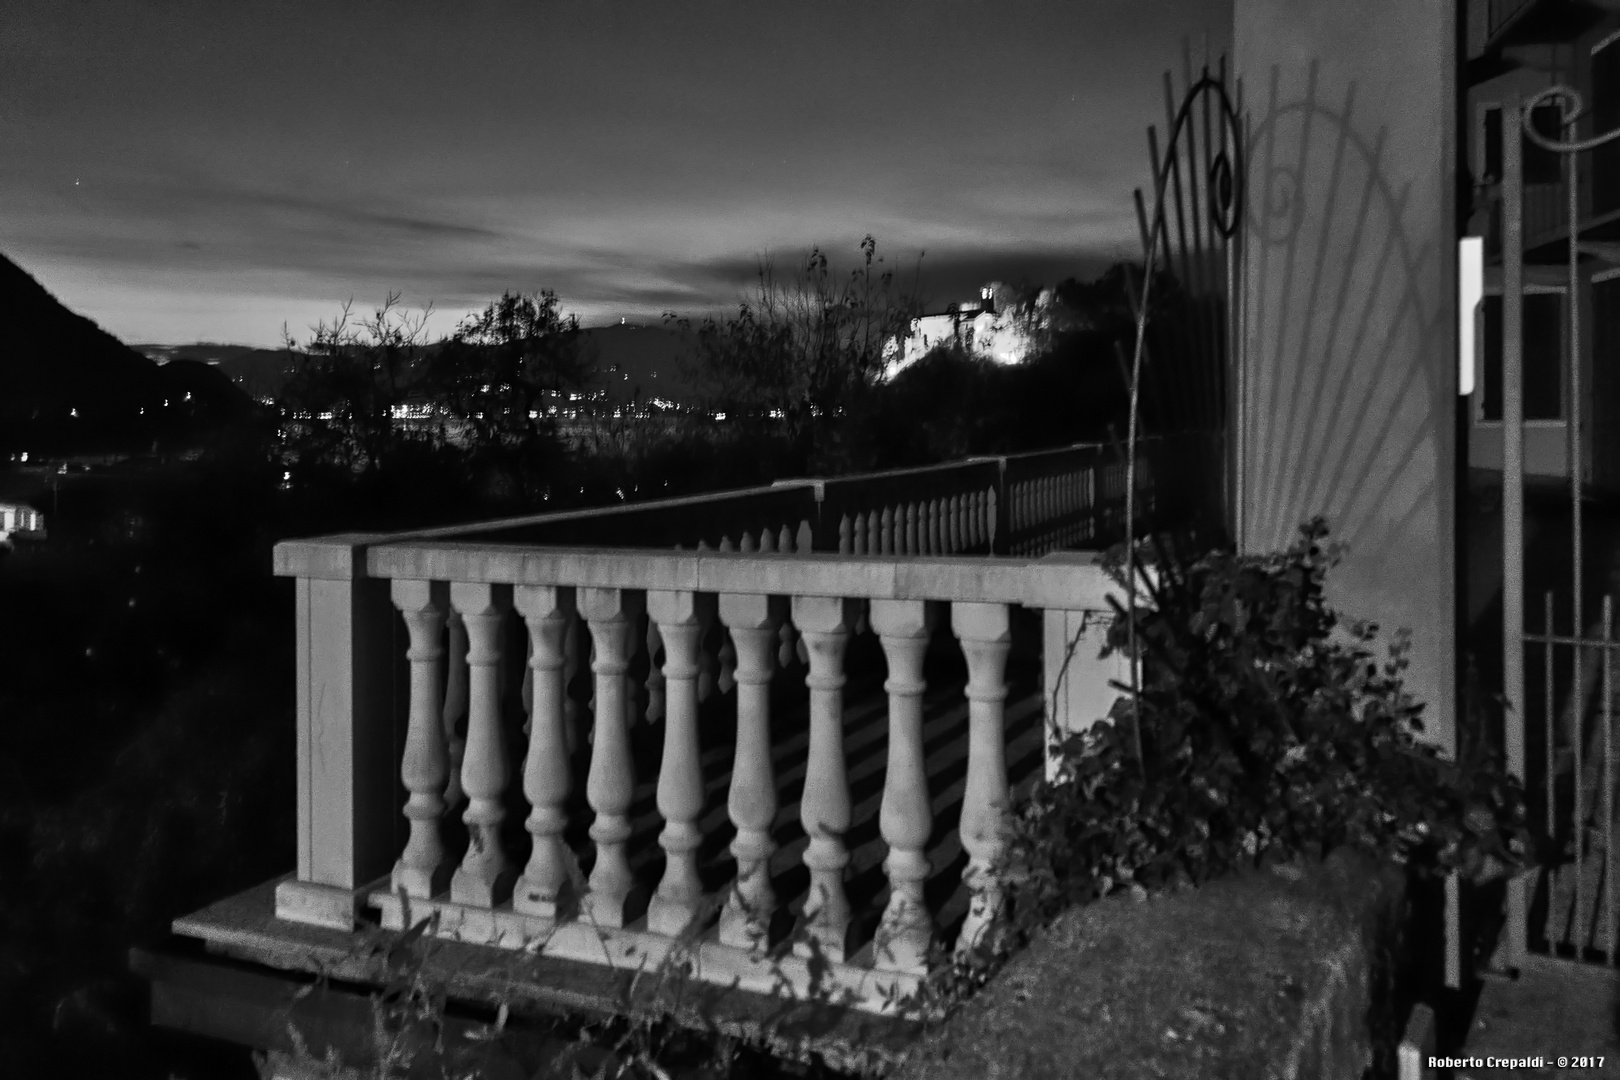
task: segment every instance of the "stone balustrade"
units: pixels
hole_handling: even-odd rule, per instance
[[[297,580],[299,709],[298,871],[277,887],[277,918],[350,930],[367,906],[398,930],[436,914],[435,933],[461,941],[619,967],[652,967],[685,948],[698,978],[770,993],[841,995],[855,1007],[878,1012],[917,986],[940,945],[966,946],[992,932],[1004,912],[1000,862],[1009,805],[1010,657],[1019,618],[1044,628],[1044,692],[1026,701],[1052,730],[1088,725],[1106,714],[1119,665],[1058,637],[1099,624],[1111,586],[1092,553],[1030,559],[575,548],[413,536],[348,535],[278,545],[276,571]],[[845,699],[861,642],[887,672],[878,697],[864,705]],[[874,770],[851,766],[856,705],[876,719]],[[967,683],[929,687],[926,661],[932,649],[960,660]],[[958,856],[941,857],[939,821],[947,821]],[[875,818],[877,837],[854,835]],[[881,838],[883,858],[863,857]]]

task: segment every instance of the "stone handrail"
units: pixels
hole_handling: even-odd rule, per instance
[[[940,928],[922,889],[930,874],[931,794],[923,732],[924,656],[935,629],[953,636],[968,666],[964,723],[968,759],[959,830],[970,902],[957,947],[975,941],[1001,918],[1002,890],[996,875],[1008,798],[1004,704],[1014,608],[1044,611],[1047,723],[1071,729],[1104,716],[1118,666],[1072,632],[1107,607],[1110,584],[1093,554],[1073,553],[1042,560],[547,547],[411,535],[346,535],[277,545],[276,573],[298,579],[298,871],[276,889],[278,918],[353,930],[359,908],[374,904],[396,930],[435,915],[434,933],[470,942],[621,967],[655,966],[702,924],[706,902],[697,872],[704,790],[697,722],[699,701],[716,686],[737,686],[728,810],[738,871],[718,901],[718,927],[696,936],[697,977],[764,992],[845,994],[854,1007],[880,1012],[920,983]],[[870,948],[856,955],[844,882],[852,797],[843,744],[844,653],[852,635],[875,632],[888,668],[887,759],[879,817],[890,897]],[[763,952],[784,934],[768,872],[780,797],[771,754],[772,673],[801,657],[808,704],[808,755],[800,805],[810,889],[790,954],[769,961]],[[640,880],[627,856],[634,777],[631,723],[656,714],[665,724],[656,800],[666,867],[657,882]],[[596,860],[585,880],[563,838],[571,819],[570,749],[589,743],[587,797]],[[500,829],[518,789],[527,808],[527,858],[515,860],[503,846]],[[508,749],[515,682],[504,674],[520,662],[526,739],[521,762]],[[575,675],[594,680],[594,718],[588,738],[579,730],[587,714],[567,693]],[[469,840],[464,854],[450,852],[442,819],[459,807]],[[401,785],[409,837],[399,842]],[[523,645],[507,639],[521,618]]]

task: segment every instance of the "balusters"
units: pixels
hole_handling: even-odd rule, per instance
[[[805,682],[810,692],[809,752],[801,804],[801,820],[809,841],[802,858],[812,878],[804,909],[803,932],[828,960],[842,962],[851,950],[851,914],[842,879],[850,858],[844,842],[851,811],[843,738],[842,691],[845,681],[843,666],[845,647],[857,612],[854,601],[832,597],[793,596],[792,617],[808,649],[809,667]],[[809,940],[799,940],[794,946],[799,955],[815,955]]]
[[[844,555],[855,553],[854,540],[855,527],[852,523],[848,513],[841,516],[839,526],[839,544],[838,548],[839,554]]]
[[[806,552],[810,551],[809,528],[808,522],[802,522],[802,532],[797,542],[794,534],[786,524],[782,528],[778,540],[778,549],[783,553],[792,553],[797,550]]]
[[[856,555],[864,555],[868,553],[868,514],[860,513],[856,517],[852,538],[851,552]]]
[[[501,729],[499,672],[503,622],[511,601],[511,586],[457,582],[450,584],[450,600],[467,630],[468,727],[460,783],[469,801],[463,816],[469,835],[468,849],[450,884],[452,902],[489,909],[504,900],[512,884],[512,871],[500,843],[499,828],[506,815],[501,800],[510,777],[504,735]]]
[[[771,752],[770,693],[773,654],[779,641],[783,650],[790,648],[784,599],[745,594],[721,594],[717,610],[736,645],[737,719],[736,740],[727,811],[737,832],[730,849],[737,862],[737,875],[720,918],[719,935],[722,944],[758,950],[769,946],[776,900],[770,881],[769,862],[777,847],[771,836],[779,806]]]
[[[739,550],[744,553],[755,553],[757,550],[757,545],[754,537],[751,532],[745,530],[742,535],[739,546]]]
[[[968,668],[969,732],[968,766],[959,827],[962,844],[970,859],[962,877],[973,897],[958,940],[958,952],[965,952],[986,939],[1000,918],[1003,901],[1001,858],[1004,854],[1008,788],[1005,754],[1005,667],[1011,641],[1008,609],[1005,604],[960,602],[952,604],[952,626],[961,644]]]
[[[459,612],[452,609],[447,616],[447,675],[442,720],[447,746],[449,773],[445,795],[446,806],[454,809],[464,798],[460,775],[465,747],[463,729],[468,713],[468,678],[467,663],[468,641],[465,626]]]
[[[917,554],[919,549],[918,520],[918,509],[916,503],[907,503],[904,508],[904,525],[902,554]]]
[[[591,757],[585,794],[595,816],[589,832],[597,850],[582,908],[590,920],[603,927],[622,927],[637,916],[643,898],[629,867],[626,846],[632,830],[628,815],[635,783],[627,723],[626,674],[630,668],[632,639],[643,606],[640,594],[613,588],[588,588],[581,590],[579,606],[587,622],[594,648],[595,702]]]
[[[532,681],[529,741],[524,763],[523,790],[531,809],[525,825],[533,840],[529,861],[514,887],[513,908],[519,913],[555,919],[560,916],[575,870],[573,857],[564,840],[572,775],[565,726],[566,668],[565,642],[574,624],[574,589],[545,586],[518,586],[514,591],[514,606],[527,625],[531,652],[529,662]]]
[[[409,796],[403,812],[410,822],[410,837],[392,872],[391,890],[415,898],[430,898],[442,892],[448,883],[450,871],[438,822],[447,808],[444,797],[449,773],[449,761],[442,720],[443,676],[441,665],[445,652],[442,642],[448,605],[448,590],[443,583],[395,579],[390,586],[393,602],[403,615],[411,642],[406,655],[412,669],[408,725],[401,772]]]
[[[758,549],[760,553],[775,553],[776,549],[776,540],[775,535],[771,529],[768,527],[761,531]]]
[[[932,499],[923,504],[927,527],[924,542],[924,551],[929,554],[939,555],[942,551],[941,514],[940,500]]]
[[[674,937],[685,931],[697,915],[703,899],[696,856],[703,839],[698,823],[703,807],[703,780],[700,765],[697,688],[698,656],[706,613],[713,620],[714,596],[686,591],[650,591],[647,595],[647,613],[662,635],[665,651],[663,673],[666,695],[666,724],[656,795],[657,808],[666,822],[658,840],[666,855],[666,868],[647,910],[649,930]]]
[[[879,827],[890,851],[883,864],[891,886],[890,897],[875,937],[874,958],[878,968],[925,974],[934,927],[924,899],[924,888],[931,866],[925,850],[933,828],[922,736],[924,679],[923,665],[931,632],[937,621],[938,606],[923,601],[874,599],[870,603],[870,621],[881,641],[888,668],[888,759],[880,809]]]
[[[887,555],[895,553],[896,516],[894,508],[886,506],[882,509],[881,524],[881,549],[879,553]],[[901,519],[901,528],[903,532],[903,519]]]

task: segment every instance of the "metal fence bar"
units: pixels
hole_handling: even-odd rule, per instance
[[[1612,965],[1616,957],[1617,914],[1613,856],[1614,846],[1614,755],[1612,721],[1612,651],[1605,646],[1603,653],[1603,707],[1602,711],[1604,767],[1603,771],[1604,793],[1604,850],[1603,887],[1605,892],[1607,961]],[[1613,598],[1606,594],[1603,599],[1603,639],[1606,646],[1611,642],[1613,634]]]
[[[1552,635],[1554,611],[1554,595],[1549,589],[1544,596],[1544,626],[1547,631],[1545,642],[1545,710],[1544,714],[1545,744],[1546,830],[1554,830],[1556,821],[1556,782],[1555,663],[1555,640]]]
[[[1501,119],[1503,134],[1503,339],[1502,343],[1503,537],[1503,578],[1504,748],[1508,771],[1522,781],[1525,777],[1525,660],[1522,639],[1524,631],[1522,325],[1523,292],[1522,179],[1521,101],[1516,93],[1503,106]],[[1514,877],[1507,887],[1506,961],[1512,967],[1521,963],[1526,951],[1527,909],[1524,878]]]

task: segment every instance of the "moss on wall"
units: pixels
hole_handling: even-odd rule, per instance
[[[1251,873],[1142,902],[1122,893],[1063,915],[977,996],[918,1045],[895,1075],[910,1080],[986,1080],[1053,1077],[1140,1078],[1276,1077],[1280,1080],[1363,1077],[1380,1042],[1387,1054],[1397,1036],[1390,996],[1390,935],[1404,906],[1403,876],[1344,851],[1311,870]]]

